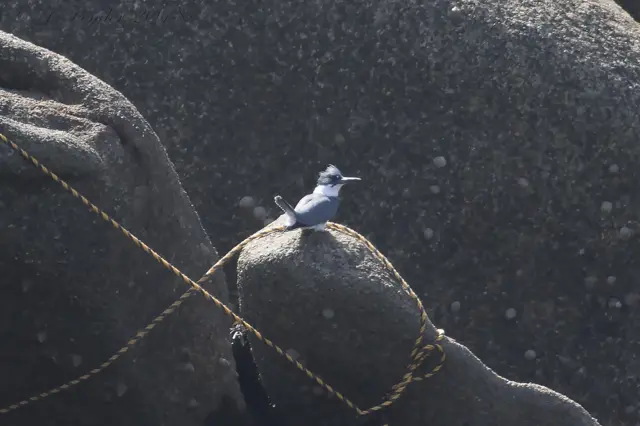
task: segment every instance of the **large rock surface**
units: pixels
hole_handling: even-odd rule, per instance
[[[139,108],[162,139],[205,225],[223,252],[263,223],[247,221],[235,204],[242,195],[251,195],[273,215],[272,198],[277,191],[294,203],[313,183],[316,172],[330,162],[367,180],[357,188],[347,189],[339,218],[373,239],[423,297],[433,320],[470,348],[492,368],[511,379],[543,383],[577,400],[606,424],[634,426],[639,419],[637,388],[640,382],[640,316],[638,312],[639,240],[620,238],[619,229],[628,225],[635,233],[638,207],[637,174],[640,92],[640,26],[612,1],[576,0],[397,1],[323,2],[270,0],[255,2],[185,0],[164,10],[151,0],[117,3],[104,1],[18,0],[3,6],[0,27],[65,55],[122,92]],[[445,156],[446,166],[438,169],[431,160]],[[514,320],[504,318],[509,307],[516,311]],[[536,359],[525,359],[526,350],[535,350]],[[449,308],[457,300],[460,310]]]
[[[242,251],[238,263],[238,282],[242,315],[262,332],[328,383],[364,409],[377,405],[405,373],[410,353],[420,329],[420,315],[415,303],[383,265],[361,241],[340,232],[307,233],[296,231],[273,234],[251,243]],[[443,369],[425,381],[412,383],[401,399],[382,415],[391,425],[474,426],[518,425],[527,426],[599,426],[598,422],[576,403],[542,386],[514,383],[495,374],[465,347],[448,338],[443,344],[447,356]],[[294,369],[285,359],[253,337],[252,350],[266,388],[274,402],[287,417],[288,424],[347,426],[361,424],[354,411],[324,391],[301,372]],[[435,327],[428,321],[424,344],[432,343],[436,335]],[[435,352],[420,371],[423,375],[440,357]]]
[[[0,312],[0,408],[5,407],[65,383],[97,367],[189,288],[29,163],[2,143],[0,147]],[[198,277],[218,258],[155,132],[123,95],[63,57],[5,33],[0,33],[0,130],[190,276]],[[200,296],[192,296],[135,348],[100,374],[68,390],[0,416],[0,424],[13,426],[42,425],[79,426],[103,425],[170,426],[202,426],[207,418],[221,424],[239,424],[233,413],[243,407],[228,338],[229,320]],[[207,287],[222,299],[228,299],[224,276],[218,275]]]

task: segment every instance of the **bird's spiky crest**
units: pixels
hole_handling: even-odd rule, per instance
[[[334,183],[337,177],[341,177],[342,173],[340,171],[335,165],[329,164],[325,170],[319,173],[318,181],[318,185],[326,185]]]

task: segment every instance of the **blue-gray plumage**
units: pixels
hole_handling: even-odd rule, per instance
[[[324,230],[327,222],[333,218],[337,213],[340,202],[338,195],[341,188],[345,183],[352,181],[359,181],[361,178],[351,177],[344,177],[340,171],[333,165],[329,165],[326,169],[319,174],[317,185],[313,192],[303,197],[294,208],[279,195],[274,198],[275,202],[283,211],[286,216],[286,225],[288,230],[299,228],[311,228],[317,230]]]

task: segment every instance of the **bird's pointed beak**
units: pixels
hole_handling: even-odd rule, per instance
[[[344,183],[356,181],[361,181],[361,178],[357,177],[342,177],[341,179],[341,183]]]

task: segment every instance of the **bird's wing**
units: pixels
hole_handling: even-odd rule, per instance
[[[318,195],[313,193],[307,195],[300,199],[294,210],[298,211],[298,209],[300,209],[304,208],[304,206],[318,197]]]
[[[325,222],[333,218],[337,212],[339,202],[337,198],[331,198],[318,194],[309,194],[300,200],[295,209],[297,221],[305,225],[314,225]]]

